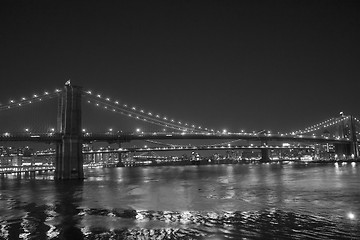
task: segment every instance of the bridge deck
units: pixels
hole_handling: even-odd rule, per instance
[[[351,143],[350,138],[337,138],[301,135],[290,135],[268,134],[267,135],[261,134],[240,133],[222,134],[206,134],[184,133],[171,133],[156,132],[152,133],[145,133],[141,134],[129,133],[121,134],[117,135],[113,134],[86,134],[82,136],[83,142],[92,142],[96,141],[113,142],[127,142],[135,140],[185,140],[189,139],[193,140],[218,139],[233,139],[253,141],[281,141],[304,142],[316,142],[321,143],[325,142],[330,143]],[[0,135],[0,141],[15,141],[38,142],[60,142],[62,138],[61,134],[27,134]]]

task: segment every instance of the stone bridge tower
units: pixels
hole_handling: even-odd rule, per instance
[[[83,166],[82,143],[82,119],[81,102],[82,94],[81,87],[71,85],[69,80],[65,85],[65,86],[59,99],[58,112],[58,123],[57,130],[61,135],[61,141],[57,143],[56,150],[55,177],[57,179],[84,179]]]

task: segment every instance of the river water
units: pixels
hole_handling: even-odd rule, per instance
[[[0,178],[0,239],[360,239],[360,163],[340,165],[292,165],[266,164],[256,165],[165,166],[161,167],[115,168],[85,169],[86,180],[55,182],[51,175],[21,176],[11,175]]]

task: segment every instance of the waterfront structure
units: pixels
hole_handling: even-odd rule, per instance
[[[83,179],[83,160],[82,147],[84,143],[99,141],[119,144],[119,148],[112,152],[117,152],[119,162],[124,152],[171,151],[227,150],[236,149],[257,150],[261,152],[260,162],[269,162],[271,157],[269,150],[294,149],[314,149],[315,144],[329,145],[333,146],[335,155],[358,159],[359,153],[358,129],[360,125],[360,121],[352,116],[341,115],[301,130],[283,134],[273,134],[263,130],[259,132],[246,133],[246,132],[233,133],[226,131],[217,131],[199,126],[191,125],[156,115],[134,107],[130,108],[126,105],[122,105],[117,101],[112,101],[108,98],[104,98],[100,95],[93,95],[91,91],[83,91],[81,87],[72,85],[68,82],[62,90],[57,89],[52,93],[46,92],[42,96],[34,95],[33,100],[22,99],[18,102],[12,100],[10,104],[0,106],[1,111],[30,104],[37,100],[41,101],[57,97],[59,101],[58,108],[58,128],[45,133],[31,133],[27,128],[23,134],[6,132],[0,135],[0,141],[54,142],[56,146],[55,169],[55,179]],[[114,133],[112,129],[103,134],[92,134],[82,128],[81,118],[82,112],[81,103],[85,96],[88,103],[93,103],[97,106],[110,111],[120,113],[129,117],[175,130],[171,132],[144,132],[138,129],[133,133]],[[195,146],[180,146],[172,145],[160,148],[121,148],[121,143],[137,140],[180,140],[196,139],[223,139],[232,140],[231,143]],[[303,144],[303,146],[289,145],[290,146],[269,145],[270,142],[286,143],[290,142]],[[234,145],[233,143],[240,140],[245,140],[258,143],[256,145]],[[335,129],[330,133],[329,128]]]

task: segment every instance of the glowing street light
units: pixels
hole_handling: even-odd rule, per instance
[[[138,133],[142,130],[139,128],[137,128],[136,131]]]

